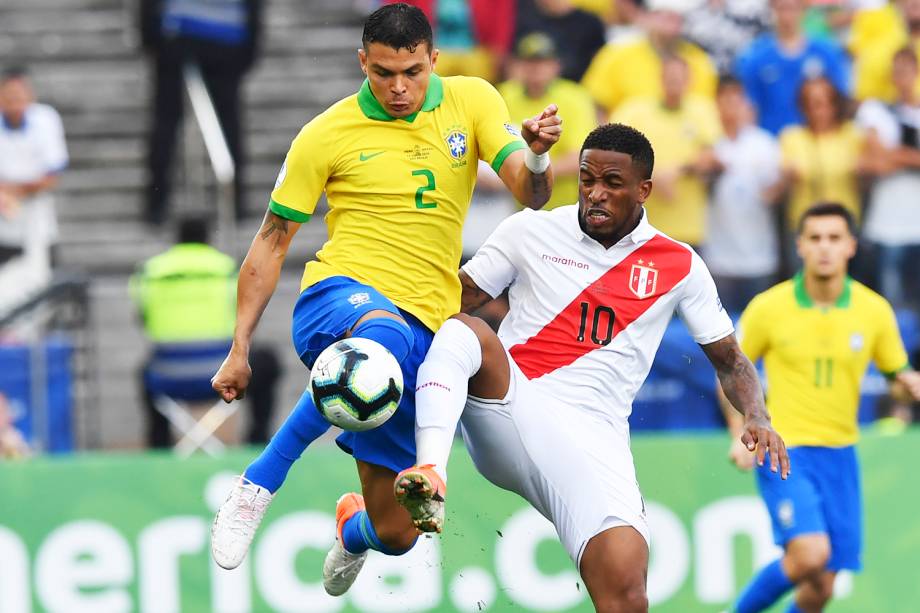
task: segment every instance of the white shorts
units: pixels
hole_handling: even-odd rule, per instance
[[[469,397],[461,421],[462,433],[469,452],[479,472],[498,487],[515,492],[527,500],[543,515],[553,523],[563,545],[578,568],[586,545],[592,537],[612,527],[632,525],[649,543],[650,539],[643,501],[636,478],[627,434],[621,433],[611,424],[536,389],[508,356],[511,369],[511,382],[507,396],[501,400],[489,400]]]

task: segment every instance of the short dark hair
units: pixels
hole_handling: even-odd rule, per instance
[[[641,132],[632,127],[617,123],[608,123],[595,128],[586,138],[582,146],[581,151],[588,149],[611,151],[627,154],[631,157],[633,163],[639,170],[644,181],[651,178],[654,165],[654,152],[650,142]]]
[[[28,70],[23,66],[9,66],[4,68],[0,74],[0,84],[12,80],[28,78]]]
[[[177,233],[177,239],[179,243],[200,243],[207,244],[209,241],[209,227],[208,220],[202,216],[190,216],[180,220]]]
[[[433,37],[431,25],[423,11],[417,7],[402,3],[396,3],[383,6],[372,13],[365,22],[362,38],[362,43],[366,50],[370,43],[380,43],[397,50],[404,47],[411,53],[422,43],[426,44],[430,53],[433,48]]]
[[[806,210],[799,219],[797,230],[797,234],[802,234],[806,219],[813,217],[837,216],[844,219],[850,233],[855,236],[856,234],[856,224],[855,219],[851,211],[839,203],[833,202],[825,202],[816,204]]]
[[[738,78],[731,74],[721,74],[718,80],[716,93],[721,94],[725,89],[734,88],[739,88],[743,89],[743,84]]]

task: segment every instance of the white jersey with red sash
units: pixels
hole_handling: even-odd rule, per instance
[[[632,402],[650,369],[663,334],[674,313],[680,315],[696,342],[707,345],[734,332],[730,318],[722,307],[712,278],[701,258],[687,245],[673,240],[649,225],[646,213],[633,231],[608,250],[581,231],[576,204],[546,212],[525,210],[506,219],[463,269],[482,289],[494,297],[509,287],[510,310],[499,330],[500,339],[519,368],[535,389],[561,400],[567,404],[598,415],[625,432]]]

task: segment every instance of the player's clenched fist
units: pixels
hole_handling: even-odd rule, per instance
[[[534,154],[540,155],[547,152],[560,138],[562,131],[562,118],[558,116],[558,107],[554,104],[550,104],[539,116],[523,121],[521,135]]]
[[[252,371],[246,355],[232,351],[224,361],[218,371],[211,380],[212,387],[225,402],[242,399],[249,384],[252,375]]]

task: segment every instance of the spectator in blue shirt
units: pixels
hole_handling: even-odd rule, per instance
[[[802,29],[801,22],[805,4],[805,0],[771,0],[774,18],[774,30],[755,40],[736,62],[736,73],[743,83],[749,97],[756,107],[761,127],[776,135],[787,125],[802,123],[802,117],[796,103],[796,95],[802,83],[807,79],[824,76],[840,91],[846,93],[850,91],[849,76],[849,61],[843,49],[833,41],[808,37]]]

